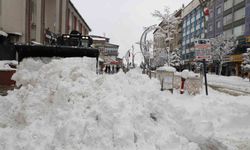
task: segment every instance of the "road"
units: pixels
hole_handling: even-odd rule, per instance
[[[250,93],[248,92],[233,88],[226,87],[224,86],[216,85],[208,84],[208,86],[217,91],[221,92],[234,96],[250,96]]]

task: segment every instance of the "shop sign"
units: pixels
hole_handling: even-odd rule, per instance
[[[246,43],[250,43],[250,36],[247,36],[246,39]]]
[[[242,62],[243,60],[242,54],[238,54],[240,55],[228,55],[223,57],[223,61],[226,62]]]
[[[231,55],[231,62],[242,62],[243,60],[242,54],[238,54],[240,55]]]

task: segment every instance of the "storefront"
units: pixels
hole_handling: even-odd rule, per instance
[[[242,75],[241,70],[241,64],[243,60],[242,54],[238,54],[236,55],[232,55],[228,56],[228,60],[226,64],[225,62],[223,65],[222,71],[222,75],[231,76],[240,76]]]

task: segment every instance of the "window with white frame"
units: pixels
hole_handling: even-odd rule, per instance
[[[233,0],[225,0],[224,3],[224,10],[227,10],[233,7]]]
[[[240,9],[236,11],[235,10],[234,17],[234,21],[239,20],[245,17],[245,7]]]
[[[236,37],[244,35],[245,29],[245,24],[238,26],[233,29],[233,33],[234,37]]]
[[[223,18],[223,22],[225,26],[226,25],[232,23],[232,14],[233,13],[229,14]]]

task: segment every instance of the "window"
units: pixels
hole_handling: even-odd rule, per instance
[[[232,14],[227,14],[229,15],[225,16],[223,21],[225,22],[223,22],[224,24],[225,25],[232,23]]]
[[[67,9],[67,23],[66,27],[67,25],[66,29],[67,27],[66,31],[67,29],[66,33],[69,33],[70,31],[71,26],[70,25],[70,11],[71,10]]]
[[[235,4],[233,5],[236,5],[244,1],[245,0],[235,0]]]
[[[224,5],[224,10],[228,10],[228,9],[232,8],[233,4],[233,0],[225,0]]]
[[[209,25],[209,31],[212,31],[213,29],[212,25]]]
[[[245,8],[241,8],[243,9],[240,9],[236,11],[235,10],[234,17],[234,21],[239,20],[245,17]]]
[[[213,14],[214,15],[213,11],[210,11],[209,18],[213,18]]]
[[[232,29],[228,29],[230,30],[226,30],[225,33],[224,31],[226,39],[228,39],[232,37],[233,35],[233,30]]]
[[[221,26],[221,21],[217,21],[216,24],[217,29],[221,28],[222,24]]]
[[[77,30],[77,18],[78,17],[74,16],[74,30]]]
[[[218,7],[217,10],[217,15],[221,14],[222,10],[221,7]]]
[[[244,24],[239,26],[238,26],[233,29],[234,37],[238,37],[239,36],[244,35],[245,29],[245,25]]]

